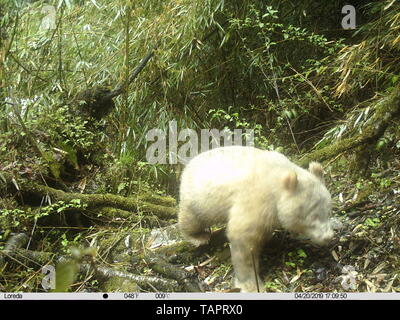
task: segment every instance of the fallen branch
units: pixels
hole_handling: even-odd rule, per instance
[[[24,233],[17,233],[12,235],[11,235],[9,239],[7,241],[3,250],[3,255],[0,255],[0,268],[3,268],[5,264],[5,260],[4,256],[13,252],[19,248],[20,248],[28,243],[29,239],[29,237]]]
[[[17,191],[22,195],[26,203],[30,202],[26,199],[37,198],[41,199],[50,197],[53,202],[60,201],[69,202],[78,199],[85,205],[85,212],[97,212],[103,208],[113,208],[123,210],[118,212],[125,216],[129,212],[141,212],[145,214],[152,214],[161,219],[167,220],[176,218],[176,200],[170,197],[165,197],[146,195],[142,197],[126,197],[110,194],[91,194],[71,193],[56,189],[47,186],[41,185],[31,181],[22,180],[15,182],[16,181],[10,173],[3,173],[2,177],[7,181],[7,185],[11,188],[16,189],[16,183],[18,187]],[[105,209],[101,212],[107,212]],[[108,212],[112,212],[110,209]]]
[[[155,46],[153,46],[142,60],[138,66],[127,79],[119,84],[112,90],[106,87],[99,86],[87,89],[78,93],[73,100],[74,103],[79,102],[79,110],[83,110],[87,115],[95,119],[100,120],[106,116],[114,109],[115,105],[113,99],[127,90],[129,86],[137,77],[144,68],[153,55],[158,46],[158,42]]]
[[[202,291],[199,285],[199,280],[195,279],[193,273],[187,272],[187,271],[176,266],[168,262],[163,258],[159,255],[149,252],[144,258],[145,261],[151,269],[167,277],[168,278],[173,279],[177,281],[182,284],[186,291],[191,292],[200,292]]]
[[[163,291],[172,292],[179,291],[179,285],[177,281],[169,279],[164,279],[159,277],[149,276],[136,275],[128,272],[117,270],[101,266],[97,266],[94,268],[89,264],[81,264],[80,267],[80,272],[89,272],[94,269],[95,274],[106,279],[109,279],[117,277],[118,278],[128,279],[133,281],[142,288],[149,289],[156,289],[156,291]]]

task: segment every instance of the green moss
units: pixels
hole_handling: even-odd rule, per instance
[[[141,291],[139,287],[134,281],[117,277],[113,277],[105,281],[101,286],[101,288],[106,292],[136,292]]]

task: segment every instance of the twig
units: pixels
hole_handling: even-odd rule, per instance
[[[122,82],[113,90],[104,97],[105,100],[111,99],[123,93],[138,75],[144,68],[148,62],[152,57],[154,55],[154,51],[158,48],[160,41],[158,41],[157,44],[150,49],[147,54],[141,61],[137,68],[131,74],[128,79]]]
[[[254,256],[253,252],[253,248],[250,249],[251,254],[253,267],[255,279],[256,282],[257,292],[260,292],[259,288],[258,275],[256,268]]]

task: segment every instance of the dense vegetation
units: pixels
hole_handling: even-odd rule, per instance
[[[190,128],[199,133],[202,128],[224,130],[253,129],[255,146],[264,149],[279,150],[304,167],[312,160],[323,162],[335,204],[334,213],[341,227],[334,244],[327,250],[316,249],[277,230],[274,245],[265,248],[264,281],[266,291],[400,291],[400,259],[399,177],[400,133],[399,117],[400,109],[400,3],[396,1],[353,1],[357,19],[357,29],[344,30],[341,25],[343,1],[242,1],[178,0],[0,1],[0,291],[43,291],[41,268],[45,265],[58,265],[57,290],[62,291],[162,291],[226,290],[231,287],[232,268],[223,233],[218,229],[209,247],[196,249],[180,239],[175,229],[180,164],[150,164],[145,155],[151,143],[145,136],[154,128],[168,132],[171,121],[176,121],[178,130]],[[355,286],[343,287],[344,265],[354,267]],[[168,231],[168,240],[154,245],[163,229]]]

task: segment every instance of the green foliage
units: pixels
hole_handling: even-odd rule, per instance
[[[264,287],[268,293],[268,291],[277,292],[282,292],[282,290],[284,287],[282,283],[280,283],[278,279],[273,280],[275,281],[268,281],[264,283]]]
[[[6,229],[7,228],[12,228],[19,227],[21,222],[20,223],[20,218],[22,218],[27,215],[26,214],[23,210],[17,209],[10,210],[6,209],[1,209],[0,211],[0,215],[2,218],[2,228]],[[5,223],[3,222],[8,221]]]
[[[65,237],[64,238],[66,245],[71,246],[68,253],[72,254],[71,255],[71,259],[58,263],[56,267],[56,286],[53,292],[66,292],[71,291],[71,287],[78,276],[79,268],[79,264],[82,259],[86,256],[92,257],[96,256],[97,252],[95,248],[91,247],[85,248],[80,248],[77,246],[77,242],[79,239],[78,235],[72,242],[67,241]],[[92,286],[98,283],[95,281],[91,282]]]
[[[81,199],[73,199],[68,203],[61,201],[55,203],[41,208],[36,210],[29,208],[27,210],[15,209],[0,209],[0,215],[1,221],[0,226],[5,230],[11,230],[28,231],[37,220],[43,217],[49,216],[51,214],[61,214],[66,211],[72,209],[77,208],[81,209],[86,207],[86,205],[81,203]]]
[[[226,264],[222,263],[217,268],[213,270],[213,276],[225,278],[228,274],[232,272],[233,269],[231,264]]]
[[[385,177],[381,177],[381,174],[379,173],[372,173],[371,176],[371,180],[369,183],[379,187],[380,190],[383,191],[387,190],[392,184],[394,182],[390,179]]]
[[[349,45],[344,48],[337,60],[337,72],[339,76],[336,90],[338,95],[342,95],[347,94],[351,89],[353,96],[359,90],[364,89],[367,84],[374,82],[373,87],[381,85],[384,89],[390,87],[397,83],[400,70],[397,61],[396,54],[400,47],[399,27],[398,20],[400,16],[400,3],[397,1],[380,1],[376,2],[370,2],[367,6],[371,20],[359,27],[356,33],[363,36],[363,41],[355,45]]]
[[[397,86],[400,69],[396,58],[400,47],[399,26],[398,21],[400,17],[400,3],[396,1],[371,2],[364,8],[370,19],[367,23],[360,25],[355,34],[363,39],[355,44],[351,43],[343,47],[332,63],[330,69],[322,69],[321,75],[327,75],[331,76],[333,71],[336,79],[334,98],[341,97],[344,104],[355,105],[348,109],[346,115],[346,121],[340,121],[326,133],[316,146],[319,148],[331,143],[335,140],[352,135],[363,130],[379,105],[382,95],[376,92],[387,93]],[[384,153],[386,148],[398,144],[398,135],[392,127],[376,142],[375,149]],[[355,104],[354,97],[361,95],[362,101]]]
[[[78,169],[78,155],[89,157],[100,139],[101,131],[97,134],[93,124],[89,129],[89,124],[78,115],[73,115],[66,106],[54,107],[44,107],[40,104],[38,110],[28,115],[27,110],[22,116],[27,119],[9,126],[9,130],[0,135],[0,155],[3,161],[12,163],[16,156],[19,160],[18,165],[30,167],[30,171],[44,172],[49,171],[57,180],[63,172],[65,163],[69,163],[74,168]],[[26,157],[24,152],[29,152],[30,156]],[[15,121],[14,116],[10,120]],[[10,108],[5,109],[11,112]]]
[[[68,209],[74,209],[72,208],[80,209],[85,208],[88,206],[86,204],[82,203],[80,199],[73,199],[68,203],[67,203],[63,201],[59,201],[53,204],[43,208],[42,210],[48,214],[51,212],[54,212],[61,213],[67,210]]]
[[[294,268],[300,267],[304,265],[304,262],[307,257],[307,256],[306,252],[302,249],[297,249],[296,251],[292,251],[288,253],[288,261],[285,261],[285,265],[289,267]]]
[[[94,139],[96,138],[92,130],[87,130],[87,121],[82,120],[79,116],[74,116],[68,111],[67,107],[59,107],[51,116],[52,124],[47,128],[47,132],[51,135],[58,136],[62,144],[71,146],[74,150],[81,149],[86,150],[91,148],[94,144]],[[41,121],[47,121],[51,119],[45,117],[41,117]]]
[[[98,192],[109,192],[127,196],[144,192],[151,190],[152,193],[157,194],[165,194],[165,191],[161,191],[169,184],[166,180],[171,179],[171,170],[175,169],[171,166],[160,164],[149,164],[148,162],[137,160],[133,154],[124,153],[119,160],[114,161],[105,173],[97,177],[99,186]]]
[[[36,119],[30,121],[30,127],[34,130],[45,130],[46,134],[48,138],[47,142],[55,147],[59,148],[67,153],[67,160],[71,162],[72,164],[77,165],[77,151],[88,151],[95,145],[95,141],[99,138],[94,132],[96,131],[87,129],[88,122],[80,117],[72,114],[65,105],[52,110],[45,110],[37,115]]]
[[[241,118],[238,112],[232,112],[233,107],[231,105],[226,112],[224,109],[209,109],[210,121],[217,120],[217,123],[225,123],[224,130],[230,134],[233,134],[233,129],[242,129],[242,139],[243,143],[248,143],[250,138],[249,133],[244,130],[253,130],[254,138],[254,142],[255,146],[271,150],[273,149],[273,147],[264,135],[264,131],[262,125],[260,124],[251,123],[245,119]]]
[[[281,12],[266,4],[249,4],[247,11],[240,17],[235,17],[233,12],[227,32],[230,36],[230,45],[234,46],[232,57],[236,62],[239,74],[235,76],[253,85],[250,90],[244,86],[243,94],[249,99],[255,99],[257,107],[253,109],[251,123],[265,123],[264,128],[265,135],[274,137],[273,144],[282,145],[291,141],[297,147],[298,142],[294,139],[293,131],[302,130],[303,118],[308,120],[321,110],[332,112],[341,108],[332,95],[333,81],[317,80],[320,73],[328,68],[331,61],[331,57],[343,47],[342,40],[329,41],[326,36],[312,32],[306,27],[298,26],[281,17]],[[246,89],[257,94],[250,97]]]
[[[364,223],[363,226],[364,229],[374,228],[380,226],[381,224],[381,219],[377,217],[373,218],[367,218]]]
[[[57,265],[56,270],[56,288],[52,291],[55,292],[67,292],[69,291],[71,286],[74,282],[77,277],[79,269],[79,266],[77,262],[73,260],[65,262],[64,262]]]
[[[71,239],[69,239],[66,233],[64,233],[62,234],[61,235],[60,243],[61,247],[61,251],[65,253],[70,254],[71,248],[79,246],[80,241],[82,236],[82,234],[78,234],[76,235]]]
[[[76,149],[90,150],[94,141],[109,137],[113,145],[109,148],[121,157],[132,154],[137,161],[145,162],[146,132],[155,127],[166,129],[169,120],[176,118],[182,127],[210,128],[212,119],[203,115],[212,110],[221,110],[230,115],[229,126],[251,127],[257,131],[257,145],[266,148],[284,144],[288,151],[297,150],[308,141],[312,141],[329,123],[320,124],[333,114],[340,115],[346,110],[333,94],[335,84],[338,92],[344,93],[346,88],[361,87],[380,63],[375,60],[375,47],[388,48],[386,52],[396,50],[399,42],[396,22],[398,17],[397,4],[371,4],[371,11],[381,11],[382,15],[376,20],[360,28],[358,34],[373,34],[367,41],[357,46],[345,46],[339,32],[326,35],[327,21],[320,27],[314,23],[316,17],[326,16],[328,21],[335,5],[327,1],[315,8],[308,0],[295,6],[277,1],[232,3],[223,1],[156,1],[140,0],[131,5],[126,0],[110,1],[99,0],[95,2],[63,1],[50,1],[45,4],[54,5],[59,23],[54,31],[42,28],[44,1],[39,1],[19,7],[19,20],[14,30],[15,15],[5,15],[1,20],[9,36],[15,34],[4,67],[7,72],[16,76],[7,78],[5,87],[19,89],[5,92],[14,101],[27,101],[23,114],[25,120],[31,119],[43,105],[58,105],[61,97],[73,97],[78,91],[99,85],[113,87],[129,74],[154,44],[159,40],[157,52],[128,93],[116,100],[116,110],[109,118],[110,130],[99,137],[92,137],[85,129],[86,124],[77,118],[74,123],[67,119],[62,107],[47,117],[55,125],[48,129],[51,136],[61,135],[55,147],[66,152],[66,160],[75,167],[77,163]],[[392,59],[397,55],[388,53],[382,63],[388,68],[378,77],[392,86],[398,82],[397,66]],[[316,147],[322,147],[353,129],[352,123],[347,122],[331,129]],[[163,171],[170,177],[174,174],[174,170],[152,166],[153,174]],[[366,114],[360,119],[355,111],[354,124],[368,121]],[[47,161],[56,175],[58,169],[50,157]],[[376,147],[381,148],[394,140],[381,140]],[[65,130],[56,129],[58,120],[66,123]],[[119,185],[119,191],[130,188],[126,185]],[[330,75],[336,70],[339,76],[335,78]],[[344,80],[341,86],[336,82],[337,78]],[[391,26],[380,31],[382,25]],[[11,121],[4,119],[7,126]],[[220,121],[222,128],[227,124]]]
[[[244,1],[240,3],[220,1],[152,1],[142,0],[130,6],[126,0],[110,1],[99,0],[95,2],[78,2],[48,1],[49,5],[54,5],[59,23],[54,31],[41,28],[43,2],[39,1],[20,8],[20,20],[15,29],[16,37],[10,48],[14,59],[5,59],[5,66],[10,74],[18,75],[7,80],[7,88],[19,88],[12,95],[14,100],[27,99],[27,106],[23,114],[26,121],[37,119],[38,126],[30,131],[35,136],[38,129],[47,135],[52,147],[62,150],[61,154],[50,149],[46,162],[55,176],[59,176],[63,168],[56,165],[64,161],[77,168],[79,150],[90,151],[96,141],[111,141],[109,151],[114,151],[123,163],[125,156],[134,158],[133,166],[146,161],[146,133],[153,128],[167,129],[169,120],[176,119],[181,128],[254,129],[255,145],[265,149],[273,149],[284,144],[286,151],[298,150],[298,141],[294,138],[297,132],[315,125],[308,120],[319,118],[312,113],[341,109],[340,105],[331,97],[332,81],[317,80],[318,74],[327,69],[332,58],[343,46],[341,40],[332,41],[309,24],[297,21],[286,14],[294,9],[286,4]],[[78,91],[100,85],[112,88],[131,72],[157,40],[159,45],[156,53],[125,96],[116,99],[116,108],[107,121],[109,125],[105,132],[94,137],[86,128],[88,124],[77,115],[70,118],[63,104],[54,111],[42,107],[60,105],[60,101],[74,97]],[[140,169],[150,180],[159,179],[164,186],[171,179],[175,180],[176,168],[161,166],[145,166]],[[119,182],[111,183],[110,189],[123,193],[131,193],[133,174],[120,176]],[[213,117],[206,117],[214,110],[219,110]],[[12,24],[8,24],[8,32],[12,33]],[[306,12],[299,7],[298,12]]]

